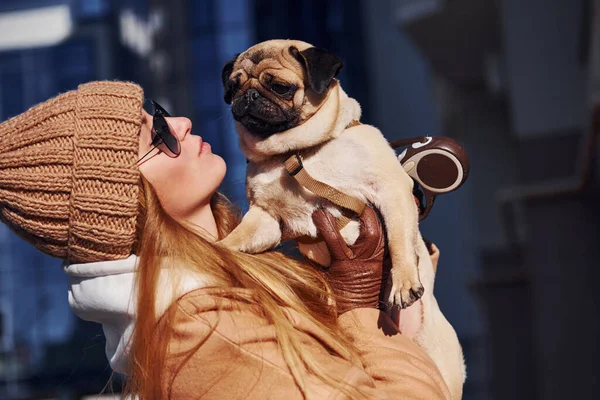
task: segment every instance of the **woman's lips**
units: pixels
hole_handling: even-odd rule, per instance
[[[201,154],[206,153],[211,151],[211,147],[209,143],[204,141],[200,138],[200,147],[199,154]]]

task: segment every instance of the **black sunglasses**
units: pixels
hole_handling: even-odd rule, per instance
[[[153,150],[157,148],[168,156],[172,158],[179,156],[181,150],[179,140],[172,130],[165,117],[170,117],[169,113],[155,101],[151,100],[151,103],[154,109],[153,116],[152,136],[151,149],[142,157],[137,161],[137,165],[149,155]]]

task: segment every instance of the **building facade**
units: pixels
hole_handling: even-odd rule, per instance
[[[69,1],[5,0],[0,5],[0,27],[6,33],[0,41],[0,122],[17,115],[34,105],[60,93],[77,88],[79,84],[92,80],[107,79],[133,80],[144,84],[150,81],[149,73],[137,40],[122,33],[127,30],[135,32],[135,22],[147,20],[147,6],[145,1],[122,1],[117,8],[113,2],[104,0],[86,1]],[[52,392],[69,397],[89,391],[99,393],[111,375],[106,366],[100,327],[77,319],[70,311],[67,301],[67,277],[62,271],[61,262],[43,254],[16,236],[3,225],[0,229],[0,309],[3,315],[0,372],[0,392],[16,398],[20,396],[42,396]],[[67,382],[57,389],[57,382]],[[123,17],[124,13],[130,16],[130,21]]]
[[[593,398],[598,394],[597,368],[594,361],[600,352],[597,339],[600,329],[595,307],[598,248],[598,147],[594,137],[598,136],[600,104],[598,100],[600,3],[596,1],[564,1],[396,0],[393,11],[398,30],[407,36],[431,68],[441,133],[463,142],[471,159],[470,189],[460,205],[467,221],[473,221],[467,232],[458,224],[456,236],[462,236],[469,253],[457,254],[452,268],[462,269],[460,256],[475,255],[474,268],[459,272],[470,301],[477,304],[482,321],[478,330],[470,330],[470,347],[466,350],[468,375],[464,398],[532,399]],[[558,293],[566,281],[578,288],[564,302]]]
[[[58,25],[69,29],[56,30],[55,35],[38,35],[26,42],[0,44],[0,120],[5,120],[58,93],[73,89],[82,82],[98,79],[118,79],[136,81],[144,87],[146,97],[155,99],[174,115],[187,115],[193,122],[193,133],[203,136],[226,161],[229,168],[221,190],[245,210],[245,160],[239,148],[230,108],[223,100],[221,67],[236,54],[258,41],[286,38],[303,40],[333,52],[345,62],[339,78],[345,91],[362,105],[362,122],[378,126],[389,140],[440,133],[443,119],[438,114],[432,93],[435,86],[429,67],[407,37],[398,31],[389,2],[346,0],[267,1],[263,0],[62,0],[3,0],[0,4],[0,28],[5,15],[14,18],[16,12],[43,13],[54,7]],[[17,391],[16,380],[25,381],[25,389],[49,390],[64,379],[61,396],[71,398],[100,391],[110,374],[106,367],[101,329],[96,325],[78,320],[70,312],[66,299],[67,280],[58,261],[41,254],[0,225],[0,309],[4,313],[3,361],[0,365],[0,385]],[[464,298],[464,274],[443,265],[455,265],[463,253],[473,253],[464,248],[471,216],[464,214],[459,204],[468,204],[468,195],[458,194],[439,201],[426,226],[430,237],[442,250],[441,275],[435,287],[445,312],[465,343],[476,341],[478,318],[469,299]],[[462,224],[457,235],[451,227]],[[467,258],[465,264],[472,269],[473,261]]]

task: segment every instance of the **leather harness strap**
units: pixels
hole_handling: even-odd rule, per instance
[[[334,188],[331,186],[315,179],[309,174],[303,166],[301,157],[297,152],[285,161],[284,166],[289,175],[295,178],[298,183],[311,192],[323,198],[340,207],[353,212],[359,217],[366,206],[365,203]],[[342,215],[336,219],[338,227],[340,230],[347,225],[351,218]]]
[[[321,197],[326,199],[342,208],[353,212],[360,217],[366,206],[365,203],[332,187],[311,177],[304,168],[299,152],[295,152],[284,163],[285,168],[289,175],[295,178],[304,188]],[[423,142],[426,137],[419,137],[399,141],[392,143],[392,147],[397,147],[420,141]],[[322,236],[318,233],[316,238],[306,236],[302,236],[297,239],[299,242],[308,244],[312,243],[316,243],[322,240]],[[352,220],[343,214],[335,220],[339,231]],[[422,209],[421,201],[414,195],[415,202],[420,213]],[[358,120],[354,120],[346,128],[362,125]]]
[[[361,215],[366,206],[365,202],[344,193],[327,184],[317,180],[310,176],[304,167],[299,152],[294,152],[284,163],[285,168],[289,175],[295,178],[299,184],[316,195],[325,199],[342,208],[354,212],[357,216]],[[345,226],[352,220],[343,214],[340,217],[336,218],[337,226],[340,231]],[[347,126],[350,127],[360,125],[359,121],[354,120]]]

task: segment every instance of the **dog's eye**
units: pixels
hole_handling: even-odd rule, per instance
[[[227,82],[227,89],[233,94],[234,94],[238,91],[240,87],[239,83],[239,79],[235,80],[231,80]]]
[[[293,87],[291,86],[281,84],[277,83],[273,83],[270,87],[272,91],[279,95],[285,95],[289,94],[292,91]]]

